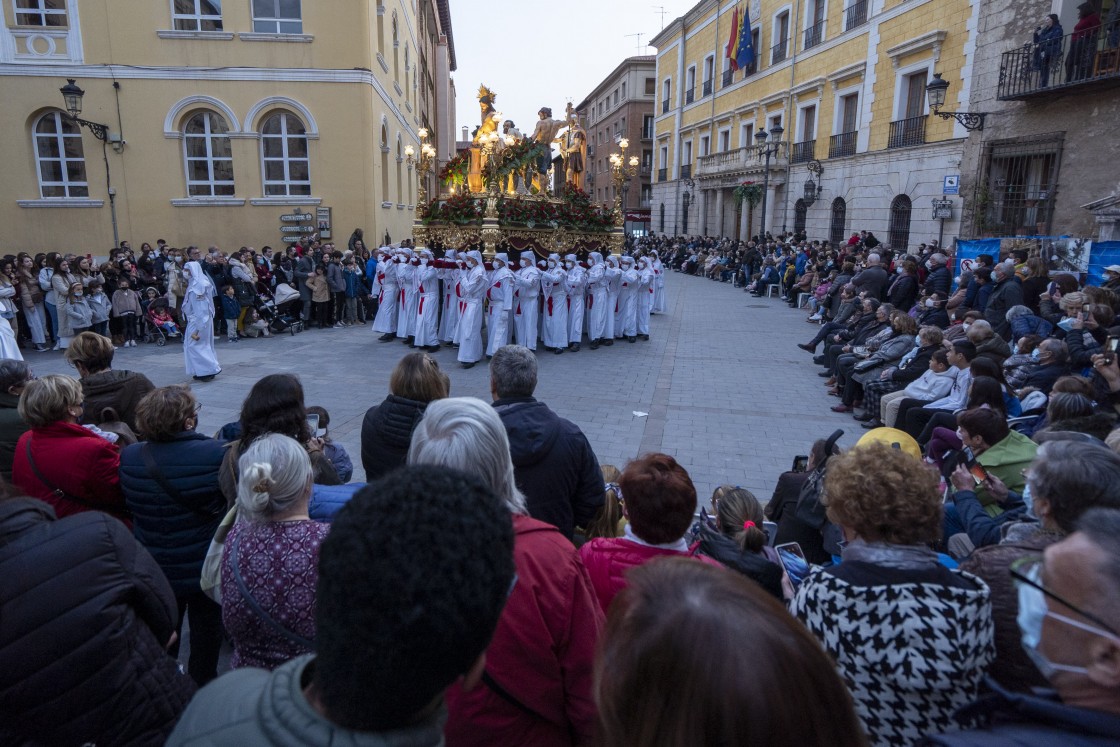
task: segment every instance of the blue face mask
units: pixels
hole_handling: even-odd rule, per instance
[[[1019,352],[1019,347],[1017,343],[1012,347],[1012,352],[1014,355],[1018,355],[1020,351]]]
[[[1031,353],[1031,357],[1033,361],[1039,361],[1041,354],[1040,348],[1035,348]]]
[[[1028,481],[1025,485],[1021,496],[1026,508],[1025,515],[1029,518],[1036,521],[1039,519],[1034,512],[1033,503],[1033,499],[1031,495],[1030,485]]]
[[[916,347],[921,347],[921,340],[920,335],[915,335],[914,339],[914,343]]]
[[[1066,331],[1071,331],[1073,327],[1072,326],[1074,322],[1074,318],[1067,317],[1058,322],[1057,326]]]

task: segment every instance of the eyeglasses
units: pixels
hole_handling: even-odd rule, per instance
[[[201,402],[196,402],[194,408],[194,413],[197,414],[199,413],[203,406]]]
[[[1009,573],[1016,583],[1028,586],[1040,592],[1047,597],[1061,604],[1115,636],[1120,636],[1116,629],[1098,617],[1085,611],[1054,592],[1044,587],[1038,579],[1041,570],[1042,556],[1027,556],[1016,561],[1010,566]]]

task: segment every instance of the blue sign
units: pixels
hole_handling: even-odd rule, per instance
[[[945,175],[943,178],[943,194],[948,195],[955,195],[959,194],[959,175]]]

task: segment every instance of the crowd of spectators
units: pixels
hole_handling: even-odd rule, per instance
[[[113,346],[92,330],[75,335],[67,350],[80,377],[34,377],[23,361],[0,360],[0,468],[12,474],[0,504],[0,731],[3,743],[541,745],[753,744],[794,745],[1115,744],[1120,735],[1120,438],[1114,429],[1120,377],[1111,330],[1120,296],[1052,271],[1040,256],[984,257],[958,280],[936,245],[898,254],[858,233],[840,248],[790,238],[745,244],[709,239],[643,238],[632,249],[662,254],[674,269],[769,297],[769,284],[796,309],[804,292],[814,337],[805,342],[838,405],[868,427],[856,445],[841,452],[835,438],[812,443],[805,463],[782,475],[768,505],[737,485],[699,497],[687,470],[669,454],[642,454],[619,470],[600,464],[580,429],[536,399],[537,357],[519,345],[497,348],[489,365],[491,402],[451,396],[450,381],[427,351],[405,355],[362,425],[362,459],[369,483],[347,483],[349,459],[328,439],[326,409],[307,407],[298,377],[264,376],[214,439],[197,432],[197,401],[186,387],[151,388],[135,402],[123,400],[140,376],[112,369]],[[186,672],[174,662],[185,615],[191,629]],[[83,406],[95,398],[116,421],[86,422]],[[227,674],[219,661],[224,639],[232,650]],[[1039,296],[1033,309],[1023,294],[1033,279]]]

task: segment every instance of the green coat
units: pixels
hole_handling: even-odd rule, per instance
[[[999,478],[1012,492],[1021,493],[1027,482],[1022,473],[1034,460],[1038,445],[1029,438],[1013,429],[1007,436],[977,457],[977,461],[990,473]],[[988,514],[994,517],[1003,512],[983,485],[977,491],[977,496]]]

